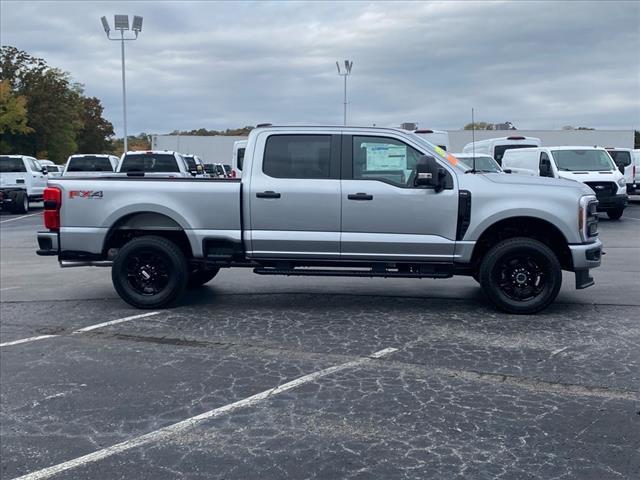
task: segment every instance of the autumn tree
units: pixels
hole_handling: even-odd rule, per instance
[[[83,153],[99,153],[111,151],[112,147],[112,143],[111,138],[114,134],[113,126],[110,122],[103,118],[103,107],[99,99],[95,97],[86,97],[82,99],[82,107],[81,118],[82,126],[77,135],[77,140],[78,152]]]
[[[12,153],[12,146],[3,139],[9,135],[24,135],[30,133],[32,129],[27,124],[27,118],[26,97],[13,94],[9,80],[2,80],[0,83],[0,153]]]

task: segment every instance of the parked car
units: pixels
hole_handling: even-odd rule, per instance
[[[469,143],[463,148],[463,153],[473,153],[478,154],[482,153],[490,155],[495,159],[498,164],[502,166],[502,160],[506,151],[512,149],[517,149],[534,147],[538,147],[542,145],[540,138],[517,135],[510,135],[512,136],[487,139]]]
[[[62,176],[67,177],[104,176],[114,174],[118,161],[118,157],[106,154],[74,154],[69,157],[66,163]]]
[[[194,176],[204,178],[208,178],[210,175],[206,170],[204,162],[197,155],[189,154],[181,154],[182,157],[186,165],[186,169]],[[196,171],[195,175],[192,173]]]
[[[47,170],[33,157],[21,155],[2,155],[0,158],[0,205],[3,210],[8,210],[17,213],[26,213],[29,209],[29,202],[42,200],[44,190],[47,185]]]
[[[65,266],[112,263],[112,281],[117,292],[127,303],[140,308],[162,308],[177,300],[188,286],[202,285],[212,279],[221,268],[246,267],[261,275],[297,275],[441,278],[467,274],[477,279],[490,301],[503,311],[525,315],[542,310],[555,299],[560,289],[563,269],[575,272],[576,288],[585,288],[595,284],[588,271],[600,265],[602,245],[598,237],[597,200],[592,190],[582,183],[530,176],[473,174],[450,154],[410,132],[397,129],[342,127],[268,127],[256,128],[250,133],[242,180],[189,179],[190,184],[161,179],[152,182],[134,178],[88,179],[76,181],[54,178],[45,192],[45,229],[38,233],[39,255],[56,255]]]
[[[448,151],[450,147],[449,138],[448,132],[439,130],[423,129],[418,129],[413,132],[431,143],[441,148],[446,151]]]
[[[454,157],[458,159],[462,164],[466,165],[468,170],[472,170],[475,168],[476,173],[504,173],[502,168],[498,164],[491,155],[485,154],[481,154],[453,153]]]
[[[626,181],[605,149],[598,147],[574,146],[560,146],[558,147],[544,147],[514,150],[510,150],[505,153],[502,166],[516,174],[520,174],[553,178],[572,180],[584,183],[594,191],[598,200],[597,211],[606,212],[610,219],[619,219],[628,204],[628,197],[626,191]]]
[[[636,168],[635,169],[635,173],[634,182],[636,186],[636,193],[639,193],[640,187],[640,149],[634,149],[633,152],[634,163]]]
[[[232,162],[231,166],[232,170],[231,176],[234,178],[242,178],[243,163],[246,149],[247,145],[247,140],[242,140],[234,142],[232,158]]]
[[[182,177],[191,177],[204,174],[204,168],[200,165],[196,165],[196,169],[192,171],[189,170],[186,162],[180,153],[172,151],[133,151],[123,154],[116,170],[118,173],[137,174],[156,177],[160,176],[169,178]]]
[[[628,194],[634,194],[638,185],[636,182],[637,168],[636,163],[633,158],[633,150],[624,148],[607,148],[607,151],[611,156],[615,164],[618,168],[625,178]]]
[[[52,161],[47,159],[37,159],[38,163],[42,166],[46,168],[48,178],[51,178],[61,176],[64,169],[64,167],[57,165]]]

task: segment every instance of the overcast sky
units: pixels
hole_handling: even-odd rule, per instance
[[[118,135],[122,134],[120,43],[107,41],[99,19],[104,14],[112,24],[114,14],[142,15],[145,23],[138,41],[126,43],[129,133],[165,133],[175,129],[225,129],[265,122],[342,124],[342,80],[337,74],[335,60],[347,58],[355,61],[349,85],[349,124],[389,126],[412,120],[424,128],[457,129],[470,121],[470,108],[475,106],[476,120],[495,122],[512,121],[519,129],[557,129],[567,125],[614,129],[640,128],[640,2],[550,2],[335,2],[110,2],[54,2],[2,1],[0,8],[0,43],[17,47],[71,73],[75,81],[85,84],[86,94],[99,97]]]

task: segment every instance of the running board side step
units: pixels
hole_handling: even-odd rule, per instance
[[[254,273],[261,275],[275,275],[298,276],[323,276],[346,277],[362,277],[407,278],[449,278],[453,276],[452,272],[444,271],[434,271],[406,272],[379,270],[361,270],[321,269],[299,268],[284,269],[259,267],[254,269]]]

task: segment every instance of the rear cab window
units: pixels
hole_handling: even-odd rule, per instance
[[[127,154],[122,161],[120,172],[153,172],[166,173],[180,172],[179,166],[175,157],[173,154],[139,153]]]
[[[331,135],[272,135],[267,138],[263,163],[263,173],[274,178],[282,178],[327,179],[331,178]]]
[[[237,150],[237,169],[241,171],[242,171],[243,167],[243,162],[246,148],[242,147]]]
[[[67,172],[113,172],[113,168],[108,156],[79,156],[77,157],[73,157],[68,161]]]
[[[21,173],[27,171],[24,162],[22,158],[15,158],[7,156],[0,156],[0,173]]]

